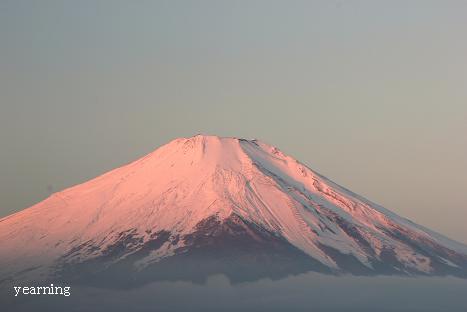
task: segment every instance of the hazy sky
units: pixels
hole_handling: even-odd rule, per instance
[[[280,148],[336,182],[417,222],[467,243],[467,38],[467,1],[322,1],[82,1],[0,1],[0,216],[15,212],[43,199],[50,193],[81,182],[144,155],[173,138],[201,133],[261,139]]]

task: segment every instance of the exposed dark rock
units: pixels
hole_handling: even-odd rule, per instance
[[[234,283],[257,280],[262,278],[279,279],[290,275],[313,271],[331,273],[329,269],[289,243],[276,233],[270,232],[254,224],[248,223],[235,214],[221,222],[215,217],[208,218],[198,224],[194,233],[180,237],[167,232],[154,233],[154,238],[146,242],[133,250],[126,250],[129,254],[119,259],[125,253],[124,246],[141,241],[131,232],[121,235],[119,241],[103,250],[102,255],[80,263],[68,264],[66,257],[62,259],[59,276],[63,279],[75,283],[114,288],[124,288],[135,287],[149,282],[165,280],[187,280],[199,283],[204,282],[208,276],[216,274],[224,274]],[[136,261],[141,259],[158,249],[167,241],[176,241],[182,239],[186,245],[176,250],[176,254],[172,256],[151,264],[138,271],[134,265]]]

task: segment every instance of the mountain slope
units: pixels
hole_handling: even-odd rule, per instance
[[[176,139],[138,160],[87,182],[62,191],[27,209],[0,220],[0,280],[65,278],[95,284],[108,279],[114,284],[129,286],[154,279],[202,279],[204,274],[224,273],[233,278],[243,275],[240,280],[269,276],[275,277],[312,270],[330,273],[377,274],[418,274],[467,276],[467,247],[406,220],[326,179],[276,148],[259,141],[198,135],[194,137]],[[191,266],[192,270],[180,271]]]

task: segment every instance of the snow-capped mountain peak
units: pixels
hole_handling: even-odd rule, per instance
[[[465,276],[467,268],[467,247],[415,224],[355,194],[327,179],[276,148],[260,141],[212,136],[198,135],[193,137],[176,139],[140,159],[84,183],[62,191],[29,208],[0,220],[0,279],[17,278],[32,276],[47,278],[62,274],[74,278],[92,263],[92,273],[105,272],[124,262],[129,275],[155,268],[182,258],[186,261],[199,256],[219,259],[219,254],[228,254],[230,260],[241,255],[257,254],[261,250],[261,257],[271,259],[277,256],[295,255],[293,259],[300,258],[305,269],[333,272],[348,272],[358,274],[450,274]]]

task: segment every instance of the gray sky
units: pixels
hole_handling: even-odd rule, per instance
[[[340,184],[404,216],[467,244],[467,60],[467,2],[463,1],[302,1],[1,1],[0,5],[0,217],[23,209],[66,187],[79,183],[142,156],[173,138],[201,133],[261,139],[279,148]]]

